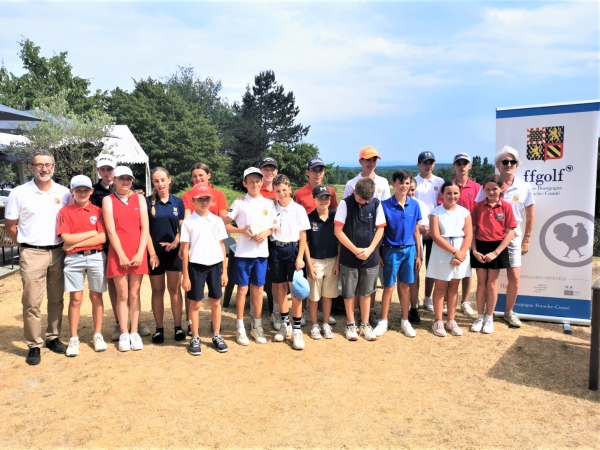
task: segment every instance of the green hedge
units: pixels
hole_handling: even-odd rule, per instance
[[[247,194],[244,192],[238,191],[228,187],[220,186],[214,186],[212,187],[223,192],[227,200],[227,205],[230,206],[233,202],[237,198],[245,196]],[[175,194],[179,198],[186,192],[191,189],[191,185],[185,189]]]

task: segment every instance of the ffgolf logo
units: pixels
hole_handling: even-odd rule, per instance
[[[564,126],[549,126],[551,127],[531,128],[527,129],[527,153],[526,155],[528,160],[541,160],[545,161],[562,159],[564,150]]]

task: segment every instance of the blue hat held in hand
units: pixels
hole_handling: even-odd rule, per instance
[[[302,271],[295,271],[293,278],[292,287],[292,293],[298,300],[303,300],[309,296],[310,290],[309,284],[307,280],[303,276]]]

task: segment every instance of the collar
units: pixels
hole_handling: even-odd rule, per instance
[[[454,177],[452,181],[458,185],[460,189],[467,188],[469,188],[473,186],[473,181],[468,177],[466,182],[465,183],[461,185],[458,181],[456,177]]]
[[[173,202],[172,200],[173,194],[169,193],[169,196],[166,202],[163,202],[163,201],[157,194],[156,199],[156,204],[162,203],[163,204],[172,204]]]
[[[400,206],[404,208],[405,207],[412,201],[414,201],[415,200],[411,200],[410,197],[406,196],[405,203],[404,205],[400,205],[395,196],[396,195],[392,195],[390,198],[393,206]]]
[[[36,186],[35,182],[32,178],[28,184],[33,187],[34,192],[44,195],[46,195],[55,191],[56,186],[59,186],[52,180],[51,179],[51,184],[49,189],[47,190],[49,191],[41,191],[37,185]]]

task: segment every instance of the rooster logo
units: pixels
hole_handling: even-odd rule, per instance
[[[565,223],[558,223],[553,229],[556,239],[566,244],[568,248],[568,252],[563,256],[567,259],[572,251],[576,251],[580,258],[584,256],[579,251],[580,248],[586,246],[589,241],[589,236],[584,224],[580,222],[575,225],[576,230],[576,234],[573,234],[574,230],[573,227]]]

